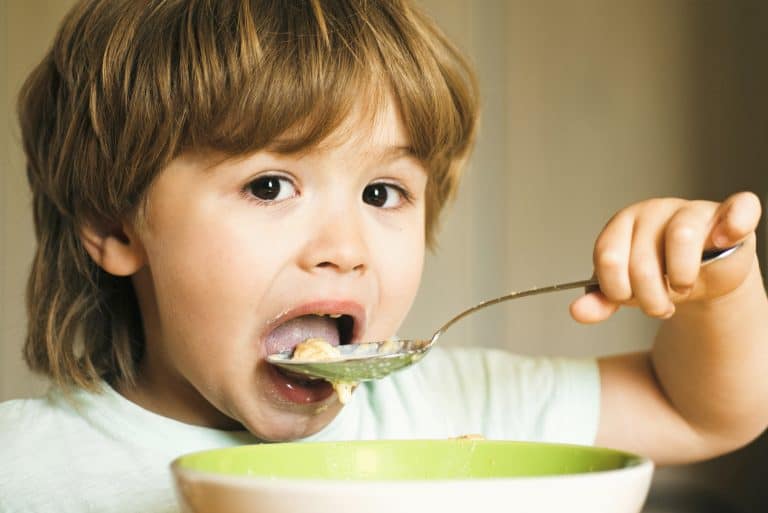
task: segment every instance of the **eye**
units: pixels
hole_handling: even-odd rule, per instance
[[[246,191],[252,196],[260,200],[271,202],[281,201],[296,196],[297,192],[295,187],[291,180],[285,177],[274,175],[267,175],[258,178],[247,184]]]
[[[383,183],[374,183],[365,187],[362,194],[362,198],[365,203],[378,208],[392,209],[402,206],[405,202],[409,201],[409,194],[401,187],[393,184]]]

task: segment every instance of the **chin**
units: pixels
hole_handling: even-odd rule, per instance
[[[280,408],[271,409],[267,419],[262,418],[243,422],[243,427],[261,440],[268,442],[288,442],[304,438],[315,434],[324,428],[338,415],[342,407],[336,399],[319,404],[302,405],[298,409],[295,404],[287,412],[283,404]]]

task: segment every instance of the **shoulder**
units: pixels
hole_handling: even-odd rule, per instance
[[[47,396],[42,398],[13,400],[0,403],[0,439],[4,441],[0,446],[0,459],[3,463],[0,467],[0,511],[45,511],[46,507],[38,503],[46,494],[40,490],[41,481],[39,471],[42,461],[51,460],[50,454],[56,454],[60,451],[49,451],[55,439],[55,429],[65,418]],[[54,474],[60,470],[65,470],[65,466],[60,467],[55,462],[51,462],[48,475]]]
[[[17,399],[0,403],[0,434],[3,440],[7,440],[12,443],[0,444],[0,455],[7,456],[8,452],[28,440],[33,440],[47,432],[54,418],[61,417],[61,413],[53,402],[47,397],[31,399]],[[6,460],[0,456],[1,460]]]
[[[503,359],[510,361],[517,360],[515,356],[505,353],[499,358],[494,358],[494,351],[476,348],[434,348],[418,363],[380,380],[364,383],[363,412],[370,416],[379,430],[375,435],[380,438],[425,437],[446,438],[472,433],[482,433],[488,435],[484,425],[489,407],[489,399],[494,388],[489,376],[493,373],[491,367]],[[505,374],[515,374],[514,370],[507,365]]]
[[[126,446],[113,430],[106,430],[99,422],[112,422],[114,418],[106,416],[99,405],[110,400],[109,396],[82,391],[70,393],[52,389],[44,398],[11,401],[0,404],[0,490],[0,512],[64,512],[97,511],[108,513],[130,511],[173,511],[175,507],[167,466],[171,457],[161,451]],[[126,500],[114,501],[115,496],[123,496]]]
[[[11,442],[0,444],[0,460],[8,462],[6,458],[14,454],[39,445],[39,443],[53,437],[57,431],[66,432],[74,419],[72,411],[50,395],[32,399],[17,399],[0,403],[0,438]]]
[[[408,418],[424,418],[426,422],[436,422],[442,418],[450,436],[479,432],[488,438],[568,442],[591,444],[594,440],[599,410],[600,392],[598,368],[595,359],[579,359],[532,357],[515,354],[505,350],[477,348],[434,348],[418,364],[368,386],[370,393],[369,401],[385,420],[398,403]]]
[[[506,350],[489,348],[449,347],[432,349],[421,363],[412,367],[413,374],[403,373],[398,377],[407,380],[415,380],[427,383],[440,383],[439,390],[452,390],[485,395],[496,386],[523,388],[533,382],[544,382],[555,383],[559,375],[569,374],[577,369],[596,368],[592,360],[573,360],[558,358],[535,357],[516,354]]]
[[[598,368],[596,360],[591,358],[560,358],[522,355],[501,349],[456,347],[458,348],[435,348],[425,358],[423,364],[414,367],[418,374],[414,377],[420,380],[454,387],[464,390],[469,389],[488,393],[488,389],[498,386],[512,387],[521,390],[534,386],[538,389],[559,386],[566,387],[577,386],[578,382],[589,381],[591,385],[597,376]]]

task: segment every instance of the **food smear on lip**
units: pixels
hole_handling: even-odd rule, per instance
[[[291,359],[292,361],[313,362],[318,362],[334,360],[340,358],[341,354],[338,348],[321,338],[309,338],[295,346]],[[357,383],[331,381],[329,380],[335,391],[341,404],[345,404],[350,400],[353,391]]]

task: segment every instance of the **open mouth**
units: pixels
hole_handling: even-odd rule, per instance
[[[321,338],[333,346],[351,344],[354,334],[355,320],[353,316],[346,314],[333,313],[329,314],[319,313],[313,313],[292,318],[280,324],[271,331],[266,338],[265,342],[267,353],[272,354],[282,352],[290,352],[300,343],[311,338]]]
[[[354,318],[346,314],[342,314],[336,318],[337,329],[339,337],[339,345],[346,345],[351,343],[354,329]]]
[[[272,365],[268,365],[269,369],[268,371],[274,389],[282,400],[294,404],[307,404],[318,403],[326,400],[334,394],[334,389],[331,383],[321,379],[309,379],[305,376],[299,376],[295,374],[287,372]]]
[[[350,344],[354,341],[356,320],[354,315],[335,311],[327,313],[320,312],[298,315],[278,324],[270,331],[265,340],[265,347],[267,354],[286,352],[291,353],[297,345],[311,338],[321,338],[333,346]],[[281,397],[293,403],[306,404],[325,400],[334,393],[331,384],[324,380],[311,378],[269,365],[273,382]]]

